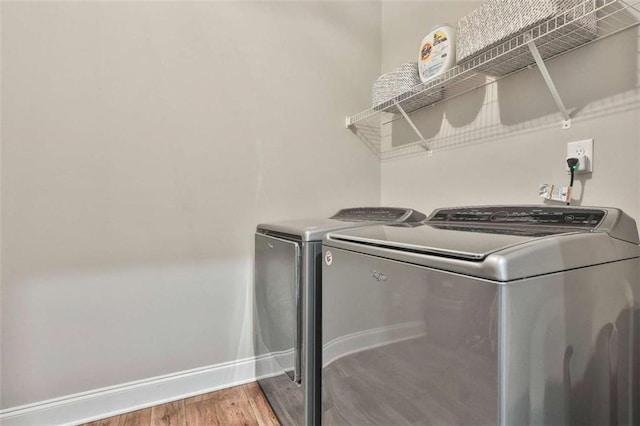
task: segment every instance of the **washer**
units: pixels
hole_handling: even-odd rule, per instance
[[[485,206],[438,209],[420,226],[376,226],[328,233],[323,242],[324,261],[322,300],[322,420],[324,425],[405,424],[461,425],[478,424],[520,425],[539,424],[632,424],[633,399],[637,404],[638,375],[639,249],[636,222],[619,209],[539,206]]]
[[[321,281],[321,242],[324,235],[330,231],[376,224],[418,222],[427,219],[425,215],[412,209],[385,207],[344,208],[330,218],[290,221],[258,225],[255,237],[255,299],[256,319],[254,323],[254,345],[257,358],[256,369],[259,384],[282,424],[289,425],[319,425],[319,408],[320,400],[319,387],[320,364],[315,361],[321,349],[318,327],[320,323],[316,318],[316,304],[320,302],[317,295]]]

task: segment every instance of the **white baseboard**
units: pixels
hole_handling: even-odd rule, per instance
[[[280,353],[238,360],[109,387],[16,407],[0,410],[0,422],[1,426],[64,425],[75,425],[128,412],[225,388],[251,382],[274,375],[281,370],[273,355],[290,357],[290,350]],[[325,365],[343,356],[371,348],[425,335],[426,329],[424,322],[418,321],[363,331],[340,337],[324,346]],[[260,377],[256,377],[256,371],[261,371]]]
[[[75,425],[205,393],[258,380],[255,371],[270,371],[273,367],[273,358],[269,356],[259,356],[195,369],[109,387],[16,407],[0,410],[0,425],[5,426],[46,425]]]

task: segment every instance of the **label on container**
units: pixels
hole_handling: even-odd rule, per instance
[[[428,36],[423,42],[420,51],[419,71],[423,81],[438,74],[447,63],[449,59],[450,51],[450,42],[445,31],[435,30],[432,37]]]

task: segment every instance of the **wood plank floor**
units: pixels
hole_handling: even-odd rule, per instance
[[[207,426],[211,425],[230,426],[240,425],[279,426],[279,422],[257,383],[251,383],[160,405],[100,420],[86,424],[85,426]]]

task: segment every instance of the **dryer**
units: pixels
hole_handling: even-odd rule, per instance
[[[318,295],[321,283],[321,241],[326,232],[375,224],[419,222],[427,218],[424,214],[412,209],[389,207],[360,207],[343,209],[329,218],[306,219],[262,224],[258,225],[255,235],[255,301],[254,346],[257,359],[256,372],[260,386],[281,423],[285,425],[319,425],[320,385],[320,364],[316,362],[321,348],[318,316],[320,299]]]
[[[324,425],[407,424],[459,425],[478,424],[520,425],[537,424],[632,424],[633,401],[638,401],[638,372],[639,242],[635,221],[619,209],[539,206],[483,206],[437,209],[419,226],[376,226],[328,233],[323,240],[322,339],[322,419]]]

